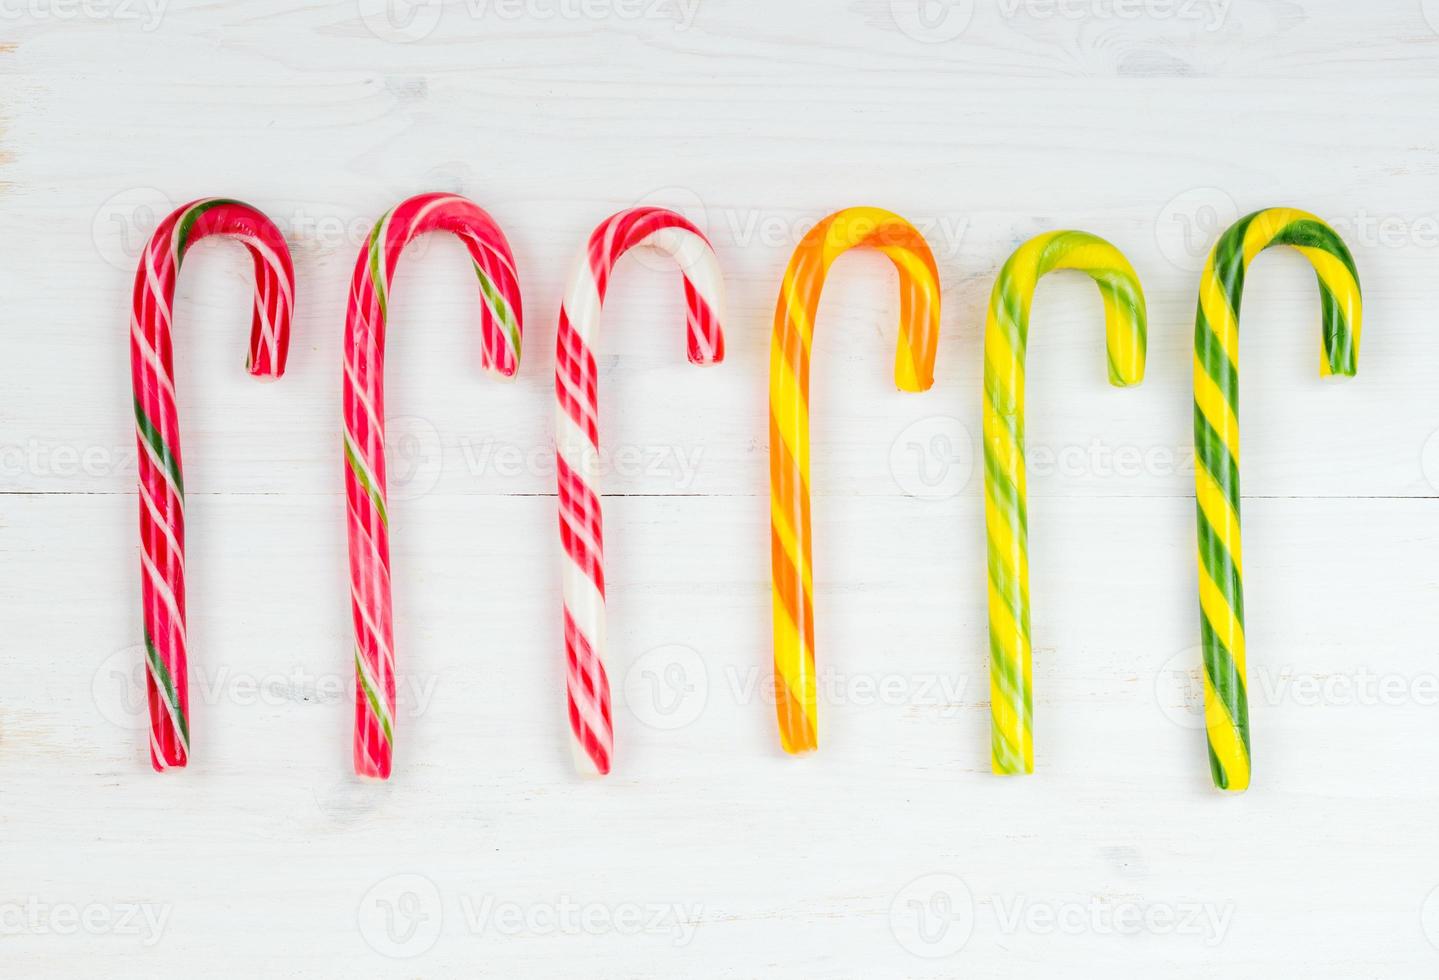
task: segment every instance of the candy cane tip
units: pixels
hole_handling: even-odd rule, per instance
[[[786,736],[782,736],[782,746],[785,753],[791,756],[803,756],[818,750],[817,739],[807,738],[796,740]]]
[[[485,365],[484,369],[488,375],[498,381],[511,382],[518,376],[518,364],[504,366],[490,365]]]
[[[926,379],[917,379],[905,378],[896,380],[896,386],[898,391],[904,393],[922,393],[930,390],[933,386],[933,377]]]
[[[597,760],[576,740],[571,740],[572,757],[576,773],[583,777],[599,778],[609,774],[611,767],[611,763],[608,757]]]
[[[992,761],[992,774],[999,776],[1028,776],[1034,774],[1033,763],[1025,763],[1023,767],[1019,768],[1011,768],[997,761]]]

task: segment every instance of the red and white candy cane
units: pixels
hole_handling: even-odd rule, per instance
[[[287,357],[294,290],[293,268],[287,246],[275,225],[260,212],[238,201],[214,198],[197,200],[178,208],[161,222],[146,245],[135,276],[130,339],[133,394],[137,438],[143,617],[146,653],[151,759],[156,772],[187,765],[189,753],[188,672],[186,640],[184,564],[184,496],[179,429],[173,373],[172,312],[176,282],[182,261],[195,241],[214,235],[236,238],[249,249],[255,268],[254,312],[247,362],[248,373],[258,377],[282,376]]]
[[[353,748],[355,772],[363,776],[387,778],[391,773],[396,701],[386,485],[383,372],[386,322],[390,287],[402,250],[416,237],[430,231],[448,231],[457,236],[470,254],[481,297],[482,362],[485,369],[509,378],[517,371],[521,345],[521,299],[512,252],[501,229],[485,211],[461,196],[433,193],[409,198],[379,219],[358,257],[353,274],[345,328],[343,394],[345,478],[353,624],[355,633],[356,707]]]
[[[582,772],[602,775],[610,772],[613,748],[610,689],[604,665],[605,619],[601,504],[593,483],[598,455],[597,374],[594,350],[602,305],[614,265],[630,248],[647,245],[673,257],[682,271],[687,305],[687,344],[689,361],[703,366],[723,360],[723,283],[719,263],[706,237],[686,219],[668,210],[644,207],[615,214],[595,229],[578,261],[562,305],[558,330],[555,383],[557,400],[556,427],[558,489],[569,721],[573,732],[576,764]]]

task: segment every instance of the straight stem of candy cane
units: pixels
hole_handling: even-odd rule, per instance
[[[888,257],[899,273],[900,323],[894,378],[899,390],[917,392],[931,388],[939,331],[940,291],[936,264],[924,237],[900,216],[877,208],[859,207],[838,211],[810,229],[793,254],[783,279],[775,313],[770,356],[770,425],[771,540],[776,711],[782,745],[787,753],[800,753],[818,748],[809,467],[809,375],[814,323],[825,278],[835,258],[852,248],[875,248]]]
[[[1337,233],[1317,217],[1297,209],[1275,208],[1254,212],[1230,226],[1213,249],[1202,274],[1195,332],[1194,391],[1194,432],[1196,451],[1197,555],[1204,679],[1204,704],[1209,758],[1214,785],[1223,790],[1242,791],[1250,785],[1251,753],[1246,678],[1240,513],[1238,394],[1238,326],[1244,280],[1249,263],[1265,249],[1280,245],[1293,246],[1313,264],[1320,288],[1322,340],[1321,375],[1351,376],[1356,373],[1362,314],[1360,285],[1352,256]]]
[[[454,233],[468,252],[479,287],[481,302],[481,353],[484,368],[503,377],[512,377],[518,369],[522,329],[521,297],[512,254],[504,234],[488,214],[464,197],[434,193],[409,198],[382,216],[356,260],[346,318],[343,381],[344,463],[352,610],[355,637],[356,705],[353,750],[355,771],[361,776],[387,778],[392,768],[396,700],[384,428],[384,350],[390,288],[402,251],[415,237],[434,230]]]
[[[160,223],[145,247],[135,277],[130,338],[134,414],[136,420],[143,611],[151,760],[156,771],[186,766],[189,755],[189,712],[184,579],[184,491],[172,351],[173,302],[180,265],[192,245],[208,236],[237,238],[251,253],[255,271],[254,310],[246,369],[257,378],[283,375],[288,349],[294,292],[294,275],[288,248],[276,226],[256,209],[234,200],[212,198],[193,201],[175,210]]]
[[[703,234],[685,218],[664,209],[645,207],[627,210],[611,216],[594,230],[577,262],[560,310],[555,373],[557,470],[566,659],[567,705],[577,768],[586,774],[607,775],[613,760],[613,728],[610,689],[605,666],[605,596],[602,513],[596,478],[599,447],[597,394],[598,378],[595,355],[601,309],[615,264],[628,250],[646,245],[674,258],[682,273],[686,300],[687,353],[691,363],[709,365],[723,360],[723,281],[717,258]]]
[[[1109,381],[1119,387],[1142,381],[1146,355],[1146,307],[1138,277],[1124,256],[1106,241],[1081,231],[1055,231],[1037,236],[1020,247],[1004,265],[994,285],[985,328],[983,425],[992,724],[992,769],[1000,775],[1033,772],[1032,657],[1029,584],[1024,415],[1025,360],[1032,302],[1039,280],[1050,271],[1070,269],[1086,272],[1099,287],[1105,310]]]

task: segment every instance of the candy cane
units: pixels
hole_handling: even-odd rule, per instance
[[[384,345],[390,287],[401,253],[414,238],[429,231],[449,231],[458,237],[469,253],[481,294],[481,347],[483,368],[504,377],[514,376],[519,362],[522,327],[521,299],[511,250],[500,228],[487,213],[465,198],[444,194],[422,194],[401,203],[378,220],[356,262],[346,320],[343,391],[344,447],[352,608],[355,637],[356,705],[353,749],[355,771],[362,776],[388,778],[392,765],[392,742],[395,719],[395,666],[391,598],[384,434]]]
[[[237,201],[215,198],[197,200],[177,209],[161,222],[146,245],[135,276],[130,340],[134,410],[136,419],[144,633],[146,650],[151,760],[156,772],[187,765],[189,750],[188,673],[185,621],[183,475],[172,358],[172,312],[176,281],[182,261],[194,243],[213,234],[239,239],[250,252],[255,270],[254,311],[247,363],[249,373],[260,378],[282,376],[287,358],[295,279],[288,248],[275,225],[259,211]]]
[[[629,249],[648,245],[674,258],[682,271],[687,307],[686,327],[689,362],[700,365],[716,364],[723,360],[723,282],[718,261],[704,234],[682,216],[663,209],[643,207],[614,214],[595,229],[578,260],[560,311],[555,373],[557,466],[568,706],[576,764],[582,772],[602,775],[610,772],[613,750],[610,689],[605,669],[605,593],[603,567],[602,511],[595,481],[598,451],[597,370],[594,354],[601,310],[614,265]]]
[[[1321,297],[1323,347],[1320,375],[1355,375],[1361,328],[1362,304],[1357,273],[1349,251],[1336,232],[1317,217],[1299,210],[1277,208],[1249,214],[1228,229],[1211,252],[1202,276],[1195,331],[1194,410],[1199,593],[1204,671],[1204,699],[1209,759],[1214,784],[1222,790],[1243,791],[1250,782],[1250,742],[1246,680],[1240,520],[1238,397],[1238,317],[1247,266],[1260,252],[1274,245],[1292,245],[1308,259],[1317,273]]]
[[[793,754],[817,748],[817,702],[812,601],[813,586],[809,472],[809,362],[814,322],[824,281],[834,259],[854,247],[875,247],[893,262],[900,278],[900,330],[895,367],[895,382],[902,391],[920,392],[931,387],[939,330],[940,291],[934,258],[921,233],[899,216],[881,209],[861,207],[838,211],[812,228],[797,247],[785,272],[775,314],[770,357],[770,448],[774,657],[777,714],[782,746]]]
[[[1040,235],[1023,244],[1003,266],[992,292],[985,330],[983,432],[985,467],[985,507],[988,542],[988,606],[990,641],[993,772],[1000,774],[1033,773],[1032,662],[1028,561],[1024,413],[1024,374],[1031,305],[1039,279],[1052,270],[1076,269],[1095,280],[1104,301],[1109,382],[1120,387],[1138,384],[1143,378],[1146,350],[1146,306],[1137,275],[1123,255],[1108,242],[1080,231],[1059,231]]]

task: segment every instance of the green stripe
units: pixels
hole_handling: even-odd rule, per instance
[[[387,744],[392,744],[392,730],[390,721],[382,707],[377,694],[369,684],[364,671],[360,654],[357,648],[355,657],[356,675],[371,710],[379,721]]]
[[[392,212],[386,212],[377,222],[370,235],[368,261],[371,279],[380,310],[382,325],[387,319],[387,286],[381,263],[382,249],[385,227]]]
[[[383,524],[388,528],[388,520],[387,511],[384,501],[377,488],[373,486],[360,462],[347,433],[344,439],[344,451],[347,464],[376,509]]]
[[[1245,626],[1244,617],[1242,579],[1230,553],[1204,514],[1200,511],[1198,517],[1198,557],[1209,577],[1214,583],[1233,613],[1236,621],[1242,630]]]
[[[1240,515],[1241,502],[1239,465],[1196,403],[1193,430],[1196,460],[1213,479],[1234,511],[1237,519]]]
[[[151,448],[170,478],[182,505],[184,500],[183,482],[180,464],[144,411],[138,396],[133,401],[138,431],[141,437]]]
[[[1201,307],[1197,314],[1195,337],[1195,356],[1206,373],[1224,397],[1237,418],[1239,408],[1239,389],[1237,368],[1223,348],[1219,338],[1212,328]]]
[[[991,668],[991,680],[998,683],[1007,700],[1017,703],[1021,706],[1020,719],[1025,728],[1029,727],[1031,691],[1024,684],[1021,663],[1014,657],[1009,656],[995,638],[991,635],[990,644]]]
[[[161,660],[149,631],[145,629],[145,644],[151,673],[165,701],[172,710],[184,748],[187,754],[189,738],[187,717],[181,707],[172,677],[166,666]]]
[[[248,208],[243,202],[225,198],[215,198],[202,201],[186,211],[177,224],[175,234],[175,250],[177,267],[181,262],[192,242],[193,227],[206,212],[220,206],[236,206]]]
[[[1027,597],[1023,584],[1012,574],[1000,571],[1004,566],[992,535],[987,535],[987,555],[989,563],[988,578],[1023,634],[1028,641],[1030,627]]]
[[[1027,545],[1027,509],[1026,504],[1019,494],[1017,486],[1000,467],[999,462],[987,446],[984,455],[984,463],[986,474],[986,487],[997,508],[1007,516],[1021,538],[1021,542]]]
[[[507,336],[515,355],[516,363],[520,360],[521,344],[521,331],[512,310],[501,293],[485,273],[478,263],[474,263],[474,268],[482,295],[495,314],[496,319]]]

